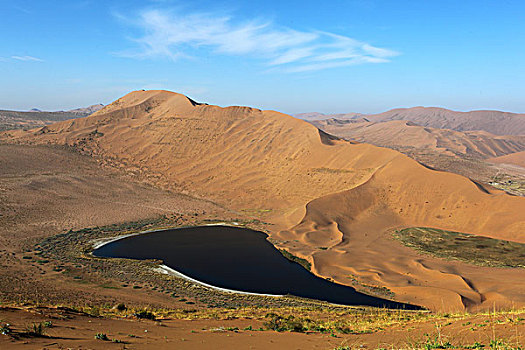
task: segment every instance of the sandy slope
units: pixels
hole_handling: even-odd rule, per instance
[[[403,156],[396,152],[364,144],[354,145],[320,136],[318,129],[305,122],[283,114],[244,107],[233,107],[223,108],[205,105],[195,105],[183,95],[160,91],[132,92],[89,117],[55,124],[32,132],[15,131],[7,133],[24,142],[69,144],[114,164],[145,175],[153,182],[196,194],[207,198],[218,199],[237,209],[271,210],[279,214],[303,208],[307,202],[323,195],[351,188],[366,181],[375,170],[394,158]]]
[[[479,268],[460,263],[440,261],[418,255],[388,238],[385,230],[402,226],[430,226],[525,242],[525,199],[509,196],[500,191],[489,193],[466,178],[453,174],[431,171],[398,152],[365,144],[355,144],[330,138],[308,123],[277,112],[240,107],[223,108],[197,104],[182,95],[164,91],[137,91],[129,94],[87,118],[63,122],[29,132],[13,131],[1,136],[11,142],[68,144],[106,163],[133,171],[156,184],[186,191],[221,203],[237,210],[252,210],[259,216],[274,223],[273,238],[279,240],[278,244],[313,261],[315,273],[349,284],[348,273],[356,276],[360,281],[388,287],[397,293],[396,299],[413,302],[433,308],[460,309],[464,307],[491,306],[493,302],[503,305],[525,303],[525,271]],[[319,247],[330,248],[320,252]]]
[[[522,152],[518,152],[498,157],[496,157],[488,159],[489,162],[507,164],[513,164],[525,168],[525,151],[520,151]]]
[[[388,230],[405,226],[427,226],[452,229],[525,242],[523,215],[514,211],[512,205],[518,205],[523,211],[522,199],[503,195],[487,195],[457,175],[426,171],[406,161],[404,165],[391,163],[377,172],[371,180],[356,189],[327,196],[308,203],[306,216],[301,223],[290,230],[278,233],[276,237],[292,245],[292,251],[305,256],[312,256],[318,274],[330,276],[342,284],[357,275],[362,283],[373,285],[385,286],[394,291],[399,299],[425,305],[433,309],[456,310],[465,306],[472,310],[481,307],[489,308],[493,304],[512,306],[512,301],[523,303],[523,296],[525,271],[521,269],[501,269],[474,267],[458,262],[445,261],[418,254],[408,248],[402,247],[391,239]],[[318,247],[328,247],[332,249],[322,250]],[[486,215],[487,210],[495,212]]]
[[[330,134],[347,139],[370,143],[380,146],[398,149],[413,148],[452,155],[465,155],[480,158],[496,157],[525,150],[525,136],[499,136],[481,131],[469,131],[463,132],[446,129],[440,129],[420,126],[409,121],[397,120],[377,123],[364,121],[356,122],[349,120],[328,119],[311,122],[316,126]]]

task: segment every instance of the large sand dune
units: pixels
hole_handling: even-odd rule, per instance
[[[305,122],[280,113],[243,107],[220,108],[196,103],[182,95],[164,91],[137,91],[127,95],[89,117],[59,123],[30,131],[11,131],[0,136],[6,142],[67,144],[94,157],[103,163],[123,168],[155,184],[200,196],[237,210],[246,210],[274,224],[271,235],[279,245],[312,261],[314,272],[350,285],[349,274],[361,282],[388,287],[396,293],[396,299],[435,308],[460,309],[525,303],[525,270],[472,267],[464,263],[444,261],[417,254],[389,238],[388,229],[407,226],[428,226],[511,240],[525,243],[525,199],[507,195],[500,191],[491,192],[462,176],[429,170],[413,160],[395,151],[366,144],[355,144],[333,138]]]

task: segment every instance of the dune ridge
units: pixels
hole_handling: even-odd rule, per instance
[[[420,150],[434,151],[453,156],[468,156],[483,159],[501,156],[525,150],[525,136],[506,135],[504,136],[496,135],[483,131],[468,131],[462,132],[449,129],[440,129],[421,126],[409,121],[397,120],[382,122],[374,122],[332,119],[312,121],[312,124],[327,132],[342,138],[363,142],[371,143],[378,146],[399,149],[409,149],[416,148]]]
[[[395,299],[436,309],[446,308],[451,310],[481,308],[497,303],[501,306],[524,304],[525,273],[523,269],[506,270],[476,267],[460,262],[444,261],[420,255],[390,239],[389,230],[409,226],[429,226],[521,242],[525,242],[525,199],[508,195],[501,191],[486,189],[459,175],[430,170],[399,152],[366,144],[352,143],[328,136],[307,122],[276,112],[236,106],[224,108],[197,103],[183,95],[165,91],[136,91],[125,96],[88,117],[59,123],[29,131],[16,130],[0,134],[4,142],[69,145],[107,165],[122,168],[154,184],[209,199],[235,210],[253,210],[257,217],[273,224],[270,235],[275,244],[311,261],[314,273],[350,285],[349,274],[363,283],[390,288],[396,294]]]

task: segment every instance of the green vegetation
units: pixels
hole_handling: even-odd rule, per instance
[[[298,257],[283,249],[279,249],[280,253],[286,258],[291,261],[299,264],[309,271],[311,271],[311,263],[304,259]]]
[[[424,349],[428,350],[435,349],[451,349],[455,348],[451,343],[447,341],[445,342],[441,341],[437,335],[434,339],[430,339],[429,337],[424,345]]]
[[[105,333],[97,333],[94,338],[98,340],[107,341],[109,341],[109,339]]]
[[[300,332],[304,332],[308,329],[304,325],[304,320],[299,318],[297,320],[292,314],[287,317],[283,317],[274,313],[270,313],[266,316],[270,319],[264,323],[265,327],[270,330],[274,330],[280,332],[287,331]]]
[[[374,329],[377,325],[366,327],[360,327],[355,323],[344,321],[340,319],[336,320],[327,320],[314,317],[304,317],[304,316],[288,314],[289,315],[283,315],[272,312],[265,315],[266,320],[264,324],[265,329],[281,332],[287,331],[294,332],[315,332],[331,334],[331,336],[336,337],[335,333],[346,334],[352,334],[371,333],[381,328]]]
[[[489,183],[492,186],[498,189],[503,190],[509,193],[517,195],[525,195],[525,181],[518,177],[510,176],[507,174],[499,174],[494,176]]]
[[[347,173],[351,173],[356,171],[352,170],[345,169],[341,169],[327,168],[323,167],[321,168],[312,168],[311,171],[315,173],[327,173],[332,174]]]
[[[396,294],[386,287],[381,286],[377,286],[366,284],[359,282],[357,278],[356,277],[352,275],[348,275],[347,278],[348,278],[352,281],[352,285],[358,289],[363,291],[369,294],[376,295],[389,298],[393,298]]]
[[[405,245],[423,253],[427,253],[439,258],[460,260],[469,263],[481,266],[523,268],[525,267],[525,244],[462,233],[430,228],[409,228],[397,231],[392,235]]]
[[[12,328],[11,330],[10,325],[11,324],[8,323],[0,325],[0,334],[5,335],[10,335],[12,332]]]

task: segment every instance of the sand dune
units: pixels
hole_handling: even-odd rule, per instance
[[[465,155],[478,158],[496,157],[525,150],[525,136],[498,136],[482,131],[469,131],[463,132],[446,129],[439,129],[420,126],[409,121],[399,120],[376,123],[363,121],[359,122],[352,120],[327,119],[311,122],[316,126],[328,133],[347,139],[370,143],[380,146],[398,149],[415,148],[420,150],[435,151],[453,156],[457,155],[461,156]]]
[[[203,197],[239,211],[251,210],[257,217],[273,223],[271,235],[278,245],[310,260],[316,273],[350,285],[349,274],[365,283],[388,287],[396,293],[396,299],[435,308],[454,309],[488,307],[494,302],[502,306],[525,303],[525,270],[480,268],[457,262],[443,261],[418,254],[390,239],[387,231],[397,227],[414,226],[427,226],[501,238],[525,243],[525,199],[507,195],[500,191],[489,191],[458,175],[429,170],[415,161],[395,151],[366,144],[355,144],[330,137],[308,123],[280,113],[243,107],[223,108],[196,103],[185,96],[165,91],[137,91],[127,95],[86,118],[62,122],[27,132],[19,130],[5,133],[0,136],[6,142],[66,144],[94,157],[104,164],[123,168],[157,185]]]
[[[515,212],[512,206],[517,205],[523,210],[523,200],[517,197],[510,198],[505,195],[488,195],[477,189],[475,184],[466,182],[462,177],[452,174],[433,172],[417,167],[410,161],[390,163],[375,173],[369,181],[355,189],[327,196],[310,202],[307,207],[307,212],[301,223],[289,230],[284,230],[274,236],[284,244],[292,245],[292,251],[299,255],[312,257],[317,273],[334,278],[339,283],[348,283],[351,278],[357,276],[363,284],[385,286],[396,293],[398,299],[421,304],[433,309],[447,310],[489,308],[494,302],[501,306],[510,306],[512,302],[523,303],[524,273],[523,269],[503,269],[475,267],[459,262],[446,261],[418,254],[392,240],[388,232],[399,227],[422,226],[444,228],[525,242],[523,215]],[[485,216],[486,210],[494,212]],[[331,247],[321,251],[320,247]]]
[[[518,152],[498,157],[496,157],[488,159],[489,162],[507,164],[513,164],[525,168],[525,151],[520,151],[522,152]]]

